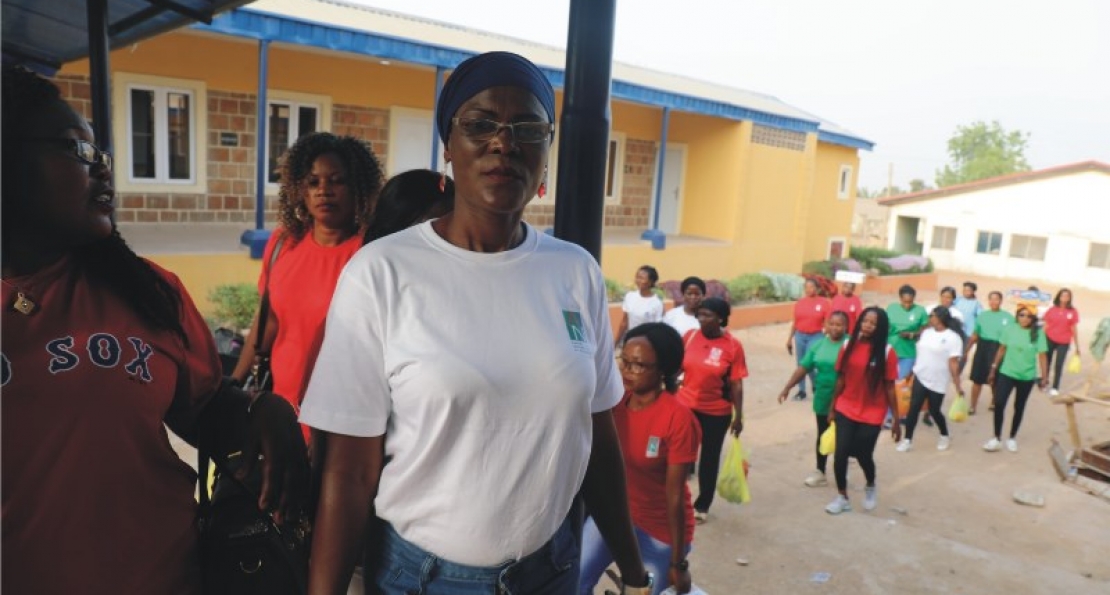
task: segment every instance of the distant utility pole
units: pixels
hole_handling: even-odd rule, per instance
[[[889,199],[892,193],[893,183],[893,162],[888,162],[888,182],[886,190],[886,195]]]

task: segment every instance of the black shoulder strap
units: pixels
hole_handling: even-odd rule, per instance
[[[262,343],[265,336],[265,327],[270,311],[269,288],[269,284],[278,255],[287,236],[284,232],[278,232],[280,235],[271,254],[266,271],[266,277],[263,296],[260,304],[259,321],[255,339],[255,350],[256,354],[263,354]]]

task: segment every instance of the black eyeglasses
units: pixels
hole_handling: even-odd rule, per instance
[[[623,370],[627,370],[634,374],[640,374],[650,369],[655,369],[658,363],[646,362],[638,362],[627,360],[622,356],[618,356],[617,359],[618,367]]]
[[[78,160],[88,165],[102,165],[108,169],[112,169],[113,161],[111,153],[102,150],[91,142],[79,139],[51,138],[32,138],[26,140],[51,144],[61,147],[68,148]]]
[[[457,126],[461,133],[469,139],[480,142],[489,142],[504,129],[508,128],[516,142],[525,143],[537,143],[549,138],[554,131],[554,124],[549,122],[522,122],[504,123],[493,120],[457,117],[452,119],[453,125]]]

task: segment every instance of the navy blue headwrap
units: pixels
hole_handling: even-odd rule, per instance
[[[452,119],[462,104],[484,90],[499,86],[512,86],[528,90],[539,100],[547,115],[549,122],[554,122],[555,100],[553,87],[539,68],[526,58],[510,52],[497,51],[480,54],[463,61],[449,76],[442,89],[437,106],[436,121],[438,130],[443,142],[447,143]]]

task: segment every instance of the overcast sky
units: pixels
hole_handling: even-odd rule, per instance
[[[874,152],[861,151],[860,185],[875,189],[885,187],[890,163],[895,184],[905,187],[910,179],[922,178],[932,185],[936,170],[947,162],[946,142],[958,125],[998,119],[1004,127],[1031,133],[1027,158],[1034,169],[1091,159],[1110,162],[1110,2],[1097,0],[931,0],[927,2],[895,0],[618,0],[614,54],[615,60],[768,94],[840,125],[876,143]],[[569,0],[348,0],[565,48]]]

